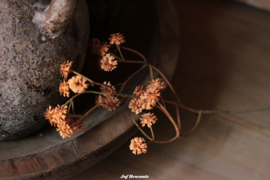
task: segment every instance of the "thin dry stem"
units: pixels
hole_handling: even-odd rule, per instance
[[[125,46],[120,46],[121,49],[124,49],[132,52],[139,55],[146,63],[147,61],[144,55],[137,51],[130,48],[124,47]]]
[[[183,109],[187,110],[194,113],[199,114],[200,111],[198,110],[193,109],[186,106],[181,103],[182,104],[179,104],[175,102],[167,100],[164,100],[165,103],[172,104],[176,106],[178,106]]]
[[[168,85],[175,96],[179,104],[182,104],[178,96],[173,87],[169,81],[163,73],[157,68],[155,66],[149,65],[150,66],[155,70],[162,76],[164,80]]]
[[[129,63],[136,64],[134,63],[139,64],[143,64],[148,65],[148,63],[143,62],[145,61],[141,61],[127,60],[118,60],[118,62],[127,63]]]
[[[62,105],[67,105],[69,103],[74,99],[79,96],[83,94],[88,94],[86,93],[90,94],[88,93],[97,94],[107,94],[107,93],[95,91],[85,91],[85,92],[78,94],[75,95],[71,98],[64,104]]]
[[[151,80],[155,79],[153,78],[154,74],[153,76],[153,70],[152,66],[149,66],[150,73],[151,79]]]
[[[155,139],[154,132],[152,126],[150,126],[150,130],[152,135],[153,142]]]
[[[74,115],[75,113],[74,101],[72,101],[72,111]]]
[[[169,113],[162,105],[160,102],[156,102],[158,103],[158,106],[163,113],[167,116],[173,125],[175,129],[176,133],[176,136],[179,137],[180,135],[180,133],[177,125]]]
[[[83,117],[83,115],[69,114],[66,116],[75,118],[79,118]]]
[[[163,100],[167,103],[175,105],[180,107],[181,108],[197,114],[198,114],[202,111],[202,114],[234,114],[249,113],[253,112],[266,111],[270,110],[270,107],[266,108],[255,109],[253,110],[237,111],[218,110],[200,110],[196,110],[186,106],[183,104],[179,104],[175,102],[167,100]]]
[[[71,125],[71,128],[75,126],[75,125],[81,121],[90,113],[95,109],[97,108],[99,104],[96,105],[85,113],[81,118]]]
[[[125,60],[125,58],[124,58],[120,48],[119,45],[116,45],[119,53],[122,59]]]
[[[144,64],[143,66],[129,77],[123,84],[119,92],[120,94],[122,92],[125,86],[132,77],[133,77],[146,67]]]
[[[176,107],[177,121],[179,126],[179,130],[181,133],[181,124],[180,115],[179,111],[178,106],[174,106]]]
[[[140,127],[136,122],[134,119],[132,119],[134,123],[144,136],[150,140],[151,141],[153,141],[153,139],[148,136]]]
[[[197,127],[200,122],[202,115],[202,110],[199,111],[201,112],[199,112],[197,120],[194,126],[191,130],[187,135],[184,135],[184,137],[186,137],[190,135]]]
[[[67,112],[69,113],[72,105],[71,102],[72,104],[73,100],[69,103],[69,107]]]
[[[88,78],[85,76],[73,70],[72,69],[72,73],[73,73],[77,75],[79,75],[83,77],[89,81],[90,83],[101,86],[105,86],[101,83],[99,83],[94,81],[89,78]]]
[[[116,58],[119,63],[119,60],[125,61],[125,60],[118,56],[113,53],[108,53],[112,56],[115,57],[115,60]]]

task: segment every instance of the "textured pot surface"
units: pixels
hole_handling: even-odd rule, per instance
[[[72,18],[64,33],[54,38],[44,34],[33,21],[33,17],[37,10],[42,10],[43,6],[37,3],[37,0],[4,0],[0,2],[0,140],[10,140],[24,137],[42,128],[47,122],[44,118],[44,112],[49,105],[54,105],[63,102],[58,92],[59,82],[61,78],[59,71],[60,64],[67,60],[74,61],[73,66],[75,68],[80,69],[84,60],[86,52],[88,40],[89,27],[87,6],[85,0],[79,0]]]

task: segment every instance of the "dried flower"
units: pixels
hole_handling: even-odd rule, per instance
[[[65,123],[59,124],[56,126],[59,127],[55,130],[59,131],[60,136],[64,139],[64,138],[69,137],[73,135],[73,131],[70,125],[64,122]]]
[[[103,42],[100,46],[99,51],[100,55],[103,56],[104,56],[107,51],[108,51],[111,46],[112,45],[107,44],[107,42]]]
[[[66,105],[61,105],[63,106],[57,105],[57,108],[56,106],[55,111],[57,115],[57,117],[62,119],[63,121],[66,117],[67,111],[68,106]]]
[[[84,120],[80,120],[79,122],[72,127],[72,129],[74,133],[79,131],[83,129],[85,125],[84,123],[85,121]]]
[[[71,71],[71,67],[73,62],[71,61],[72,62],[67,61],[67,62],[60,65],[60,72],[65,79],[67,79],[68,75]]]
[[[53,118],[54,120],[54,108],[53,110],[51,105],[48,106],[50,107],[46,109],[46,112],[44,112],[45,118],[46,119],[50,121],[52,121]]]
[[[120,106],[120,102],[118,98],[108,94],[106,96],[102,95],[98,95],[96,98],[96,104],[100,106],[99,107],[107,108],[109,111],[113,111],[114,110]]]
[[[147,104],[145,109],[149,110],[152,109],[150,106],[151,105],[153,107],[157,104],[155,103],[159,101],[159,98],[160,94],[159,90],[154,90],[153,92],[153,89],[146,89],[146,92],[145,92],[139,97],[144,100],[146,104]]]
[[[110,46],[110,45],[106,43],[108,42],[99,43],[101,42],[97,39],[96,38],[92,39],[92,48],[91,52],[98,55],[102,56],[106,55],[104,54],[109,50]]]
[[[67,82],[66,83],[64,79],[63,83],[62,80],[59,86],[59,91],[61,96],[63,94],[64,97],[69,97],[69,86]]]
[[[53,108],[51,107],[53,106],[49,106],[49,107],[44,114],[45,114],[45,119],[48,119],[49,123],[53,126],[55,126],[59,124],[62,124],[64,121],[66,117],[67,111],[67,105],[61,106],[58,105],[57,107]]]
[[[75,122],[73,118],[71,117],[66,117],[64,121],[62,121],[62,123],[57,124],[57,132],[58,130],[60,135],[64,140],[64,138],[69,137],[73,135],[73,133],[75,133],[83,129],[84,127],[84,120],[82,120],[79,122],[75,124],[74,124]]]
[[[65,120],[65,123],[71,126],[74,122],[75,122],[73,117],[67,116]]]
[[[160,90],[165,88],[164,82],[159,78],[158,79],[150,81],[150,83],[147,87],[147,89],[154,91],[156,90]]]
[[[138,98],[140,99],[136,98],[132,99],[129,104],[129,108],[134,112],[137,114],[139,114],[144,109],[149,110],[153,109],[153,108],[159,100],[160,92],[160,90],[164,88],[165,86],[161,79],[156,79],[158,80],[154,80],[150,81],[150,84],[144,89],[143,87],[137,86],[134,92],[135,95],[140,97]]]
[[[114,70],[117,66],[116,67],[117,63],[117,59],[116,61],[115,58],[109,54],[106,54],[100,61],[101,65],[101,69],[105,70],[103,71],[109,71],[107,72]]]
[[[134,137],[136,138],[132,139],[129,147],[133,154],[138,155],[144,153],[148,152],[147,151],[147,144],[143,142],[145,142],[145,139],[140,137]]]
[[[125,37],[121,35],[123,34],[118,33],[114,34],[111,34],[111,36],[110,34],[111,38],[109,38],[110,42],[110,44],[114,44],[119,45],[125,42],[125,38],[124,40]]]
[[[101,92],[105,92],[109,94],[111,94],[115,92],[115,87],[110,85],[112,84],[110,82],[106,82],[105,80],[104,84],[105,85],[100,87],[101,91]]]
[[[153,125],[151,124],[155,124],[157,120],[156,116],[152,113],[151,115],[151,113],[147,113],[147,114],[142,115],[142,117],[140,118],[142,126],[143,128],[146,124],[149,128]]]
[[[74,76],[70,79],[68,81],[69,86],[71,90],[75,93],[81,93],[83,92],[88,88],[89,84],[86,84],[87,79],[80,75],[76,75],[78,76]]]
[[[139,97],[145,92],[145,89],[143,87],[137,86],[135,89],[134,94]]]
[[[99,39],[95,38],[93,38],[92,41],[92,48],[91,52],[95,54],[98,54],[99,56],[99,50],[101,43]]]
[[[106,82],[105,80],[104,85],[105,86],[101,86],[101,92],[103,92],[107,94],[102,94],[97,96],[96,99],[96,104],[100,106],[99,107],[107,108],[110,111],[114,110],[120,106],[120,102],[118,98],[112,95],[115,91],[115,87],[113,86],[111,86],[110,82]]]
[[[135,112],[137,114],[141,113],[144,108],[142,106],[144,102],[145,101],[143,101],[140,99],[135,98],[131,100],[129,104],[129,108],[133,111],[131,112]]]

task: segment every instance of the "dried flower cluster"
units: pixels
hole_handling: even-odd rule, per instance
[[[145,89],[142,87],[136,87],[134,94],[140,98],[133,98],[129,104],[129,108],[134,112],[137,114],[141,113],[143,109],[149,110],[153,109],[153,108],[159,100],[160,92],[161,89],[165,88],[165,86],[161,79],[158,78],[158,79],[150,81],[150,83]]]
[[[64,81],[66,80],[60,82],[59,89],[60,95],[64,94],[62,95],[65,97],[69,97],[69,92],[70,88],[74,93],[82,93],[88,88],[89,84],[85,83],[88,81],[84,77],[80,75],[75,75],[77,76],[74,76],[66,82]]]
[[[71,136],[76,132],[84,127],[84,121],[81,121],[76,124],[74,122],[73,118],[69,117],[67,117],[67,105],[61,106],[58,105],[57,107],[53,108],[50,105],[49,107],[44,114],[45,114],[45,119],[48,119],[49,123],[53,126],[58,128],[55,130],[59,131],[60,134],[62,138],[70,137]],[[73,123],[74,124],[73,128],[72,125]]]
[[[106,54],[100,61],[101,65],[101,69],[105,70],[103,71],[109,71],[107,72],[114,70],[117,66],[116,67],[117,63],[117,62],[114,57],[109,54]]]
[[[175,128],[176,132],[176,136],[167,142],[170,142],[180,136],[180,132],[178,127],[180,127],[180,120],[178,115],[178,126],[174,121],[166,109],[162,104],[158,103],[160,99],[160,91],[165,88],[164,82],[159,78],[155,80],[152,79],[146,87],[141,86],[137,86],[134,91],[134,95],[121,94],[121,92],[127,83],[135,73],[123,83],[120,92],[116,93],[115,87],[109,82],[99,83],[87,78],[72,70],[72,62],[68,61],[60,65],[60,72],[64,78],[64,80],[60,82],[59,89],[60,94],[68,98],[70,94],[69,90],[71,90],[75,93],[81,93],[85,92],[89,85],[88,83],[98,85],[100,86],[101,92],[93,91],[88,91],[85,93],[91,93],[98,94],[95,100],[96,106],[90,109],[83,115],[75,114],[74,99],[80,95],[76,95],[69,99],[64,105],[53,108],[49,106],[45,113],[45,117],[53,127],[57,127],[57,130],[62,138],[70,137],[84,127],[84,118],[96,108],[101,107],[106,108],[110,111],[116,110],[120,106],[120,102],[117,96],[130,97],[132,98],[129,104],[131,111],[137,114],[141,113],[144,110],[151,110],[157,105],[167,116],[171,121]],[[92,48],[91,52],[98,55],[100,64],[102,69],[109,72],[117,68],[118,62],[138,63],[133,61],[125,59],[121,51],[123,49],[140,55],[144,61],[138,62],[144,64],[144,65],[137,73],[146,66],[149,66],[151,75],[153,78],[153,70],[157,71],[171,87],[168,81],[161,72],[148,63],[146,59],[138,52],[129,48],[120,47],[120,45],[125,42],[124,36],[121,33],[111,34],[109,39],[110,43],[104,42],[101,43],[99,39],[92,39]],[[152,137],[149,137],[135,121],[134,122],[144,135],[152,142],[156,142],[152,125],[156,123],[157,119],[154,113],[149,112],[142,115],[140,119],[141,126],[150,128]],[[129,147],[133,154],[138,155],[147,152],[147,144],[144,138],[140,137],[136,137],[131,140]],[[114,44],[120,56],[116,55],[110,51],[110,47]],[[68,79],[69,72],[76,74],[76,75]],[[76,122],[75,117],[80,119]],[[73,114],[69,114],[71,110]],[[159,142],[166,143],[165,141]]]
[[[107,42],[103,42],[101,43],[99,39],[94,38],[93,40],[92,38],[92,48],[91,52],[100,56],[101,56],[100,62],[101,68],[102,69],[108,72],[113,70],[117,68],[117,60],[115,60],[115,57],[111,56],[111,53],[106,53],[108,52],[111,45],[107,44]],[[113,34],[111,34],[109,40],[110,40],[110,44],[114,44],[119,45],[125,42],[124,36],[121,35],[123,34],[117,33]]]
[[[118,33],[113,34],[109,35],[112,36],[108,39],[110,40],[110,44],[114,44],[119,45],[123,43],[125,43],[125,39],[123,38],[125,38],[122,34]]]
[[[145,143],[145,139],[140,137],[134,137],[136,138],[132,139],[129,147],[133,154],[138,155],[144,153],[148,152],[147,151],[147,144]]]
[[[152,113],[153,114],[149,113],[145,113],[147,114],[142,115],[142,117],[140,118],[142,126],[143,128],[146,124],[149,128],[154,124],[155,124],[157,120],[156,116]]]
[[[71,90],[75,93],[80,93],[84,92],[88,87],[90,85],[86,83],[87,81],[87,79],[80,75],[75,75],[77,76],[74,76],[70,79],[68,80],[68,84]]]
[[[99,40],[95,38],[93,39],[92,40],[92,48],[91,52],[98,55],[103,56],[104,56],[107,51],[108,51],[111,46],[105,42],[101,43],[100,40]]]
[[[80,75],[73,76],[72,78],[67,81],[66,82],[68,74],[72,71],[71,70],[72,60],[71,62],[67,61],[67,62],[60,65],[60,72],[64,77],[65,78],[64,80],[60,82],[59,89],[60,95],[62,95],[65,97],[69,97],[69,92],[70,88],[74,93],[81,93],[85,91],[88,88],[89,84],[87,84],[87,79]]]
[[[105,93],[100,95],[96,96],[96,104],[100,107],[106,108],[110,111],[114,110],[120,106],[120,102],[118,98],[112,95],[115,91],[115,87],[113,86],[111,86],[110,82],[106,83],[107,82],[104,82],[104,86],[101,86],[101,92]]]
[[[160,79],[159,78],[155,80],[151,80],[149,85],[146,88],[138,86],[135,88],[134,93],[138,98],[134,98],[130,101],[129,106],[130,109],[137,114],[141,113],[143,109],[149,110],[153,109],[153,108],[159,100],[160,92],[161,89],[165,88],[164,82]],[[144,143],[142,143],[146,141],[142,138],[135,138],[131,140],[130,146],[129,146],[131,151],[132,149],[133,154],[138,155],[136,154],[146,153],[146,151],[147,145]],[[155,124],[157,120],[156,116],[152,113],[146,113],[145,115],[144,113],[140,119],[143,128],[146,124],[148,128],[151,128],[153,124]]]
[[[67,61],[67,62],[60,65],[60,72],[65,79],[67,79],[68,75],[71,71],[72,63],[74,62],[70,61],[72,62]]]
[[[65,83],[65,79],[63,82],[61,80],[59,87],[59,91],[61,96],[63,94],[64,97],[69,97],[69,85],[66,81]]]

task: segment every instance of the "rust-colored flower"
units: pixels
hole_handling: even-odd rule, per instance
[[[74,122],[75,124],[75,121],[73,117],[67,116],[65,120],[65,123],[71,126]]]
[[[102,56],[104,56],[107,51],[108,51],[111,46],[112,45],[107,44],[107,42],[103,42],[100,46],[99,50],[99,54]]]
[[[149,128],[153,125],[151,124],[155,124],[157,120],[156,116],[152,113],[153,114],[149,113],[145,113],[147,114],[142,115],[142,117],[140,118],[142,126],[143,128],[146,124]]]
[[[109,111],[113,111],[114,110],[120,106],[120,102],[118,98],[108,94],[107,95],[103,96],[105,95],[98,95],[96,98],[96,104],[100,106],[99,107],[107,108]]]
[[[105,80],[104,84],[105,85],[100,87],[101,91],[101,92],[105,92],[109,94],[111,94],[115,92],[115,87],[110,85],[112,84],[110,82],[106,82]]]
[[[94,38],[93,40],[92,38],[92,48],[91,52],[98,55],[102,56],[106,55],[105,54],[109,49],[111,45],[107,44],[107,42],[105,42],[101,43],[98,39]]]
[[[71,71],[72,63],[74,62],[70,61],[71,62],[68,61],[60,65],[60,72],[65,79],[67,79],[68,75]]]
[[[69,97],[69,86],[67,82],[66,83],[64,79],[63,83],[62,80],[59,86],[59,91],[61,96],[63,94],[64,97]]]
[[[88,87],[90,85],[86,83],[87,79],[80,75],[76,75],[78,76],[74,76],[70,79],[68,81],[69,86],[71,90],[75,93],[80,93],[84,92]]]
[[[57,106],[57,107],[53,108],[50,105],[49,107],[44,114],[45,114],[45,118],[49,120],[50,124],[55,127],[57,126],[57,129],[55,130],[59,131],[60,136],[64,139],[64,138],[69,137],[73,135],[73,133],[77,132],[82,129],[83,129],[84,125],[84,120],[81,121],[74,125],[75,121],[72,117],[67,116],[67,105]]]
[[[134,112],[137,114],[138,114],[144,110],[144,109],[149,110],[153,109],[153,108],[159,100],[160,94],[160,90],[164,88],[165,88],[165,86],[162,80],[158,78],[158,79],[150,81],[150,84],[145,88],[138,86],[136,88],[134,92],[135,95],[140,97],[138,98],[133,98],[129,104],[129,108]]]
[[[65,123],[59,124],[56,126],[59,127],[55,130],[59,131],[60,136],[64,139],[64,138],[69,137],[71,137],[73,134],[74,133],[72,129],[69,124],[68,124],[64,122]]]
[[[95,99],[95,104],[98,105],[100,106],[98,107],[103,107],[102,104],[104,101],[105,97],[101,95],[97,95]]]
[[[152,91],[164,89],[165,87],[165,85],[163,81],[159,78],[155,80],[151,80],[149,86],[148,84],[147,89]]]
[[[136,113],[137,114],[141,113],[144,108],[143,107],[144,101],[140,99],[135,98],[131,100],[129,104],[129,109],[130,107],[131,111]]]
[[[59,124],[62,124],[64,121],[66,117],[67,111],[67,105],[61,106],[58,105],[57,107],[53,108],[51,107],[53,106],[49,106],[49,107],[44,114],[45,114],[45,119],[48,119],[49,123],[53,126],[55,126]]]
[[[147,151],[147,144],[145,143],[145,139],[140,137],[134,137],[136,138],[132,139],[129,147],[133,154],[138,155],[144,153],[148,152]]]
[[[137,86],[135,89],[134,94],[139,97],[145,92],[145,89],[143,87]]]
[[[73,126],[72,129],[74,133],[79,131],[83,129],[85,125],[85,123],[84,125],[85,120],[81,120]]]
[[[114,70],[117,66],[117,60],[115,60],[115,58],[109,54],[106,54],[100,61],[101,65],[101,69],[105,70],[103,71],[109,71],[107,72]]]
[[[118,98],[112,95],[115,91],[115,87],[113,86],[111,86],[110,82],[104,82],[104,86],[101,86],[101,92],[103,92],[107,94],[103,94],[96,96],[96,104],[100,106],[99,107],[107,108],[109,111],[113,111],[114,110],[120,106],[120,102]]]
[[[54,113],[55,112],[51,105],[48,106],[50,107],[46,109],[46,112],[44,112],[45,118],[46,119],[50,122],[51,126],[52,125],[56,124],[53,122],[55,122],[54,118],[55,120]]]
[[[119,45],[123,43],[125,43],[125,38],[124,40],[125,37],[121,35],[123,34],[118,33],[113,34],[109,35],[112,36],[108,39],[110,40],[110,44],[114,44]]]
[[[91,52],[95,54],[98,54],[99,56],[99,51],[101,43],[99,39],[95,38],[93,38],[91,42],[92,42],[92,47]]]
[[[146,104],[148,104],[148,106],[147,106],[148,108],[145,108],[148,110],[153,109],[149,107],[150,104],[153,108],[159,100],[160,92],[161,91],[157,90],[153,91],[153,89],[149,90],[151,89],[146,89],[146,93],[145,91],[140,97],[140,98],[144,100]]]
[[[66,119],[67,110],[68,106],[66,105],[61,105],[63,106],[58,105],[55,109],[55,111],[57,118],[64,120]]]

